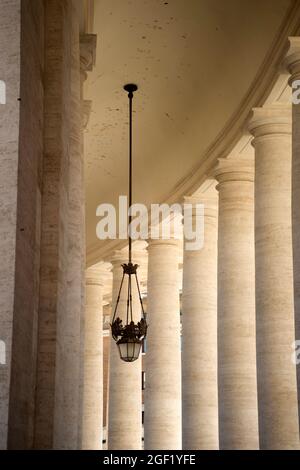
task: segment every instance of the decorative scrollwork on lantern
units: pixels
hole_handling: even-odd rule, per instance
[[[134,265],[130,262],[127,264],[123,264],[123,275],[116,303],[113,317],[111,325],[111,329],[112,337],[116,342],[119,349],[120,358],[126,362],[133,362],[138,358],[142,343],[146,336],[148,326],[146,320],[146,315],[144,311],[143,305],[137,274],[138,265]],[[135,280],[140,302],[142,316],[141,320],[136,323],[134,321],[132,313],[132,276]],[[116,317],[124,283],[125,276],[128,276],[128,284],[126,304],[126,324],[123,326],[123,321],[120,317]]]
[[[117,343],[121,359],[126,362],[132,362],[138,359],[143,341],[147,333],[147,325],[137,274],[138,265],[132,263],[132,240],[130,231],[131,223],[131,216],[129,216],[129,260],[127,264],[122,264],[123,271],[123,275],[113,315],[111,326],[112,337]],[[132,202],[132,107],[133,93],[139,88],[134,84],[128,84],[124,86],[125,91],[128,92],[129,104],[129,128],[130,132],[129,155],[129,208],[131,208]],[[127,296],[126,323],[124,326],[121,317],[116,317],[125,276],[128,276],[128,283]],[[135,323],[133,317],[132,292],[132,277],[134,277],[136,282],[141,307],[142,319],[137,323]]]
[[[116,341],[121,337],[136,338],[141,340],[145,338],[147,333],[147,329],[148,327],[145,319],[143,318],[136,324],[132,321],[127,325],[123,326],[122,321],[118,316],[111,325],[112,337]]]

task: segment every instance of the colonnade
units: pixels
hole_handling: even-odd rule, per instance
[[[178,277],[179,245],[174,238],[167,240],[149,240],[148,263],[147,313],[150,324],[145,362],[146,373],[144,443],[146,449],[280,449],[299,449],[299,421],[297,379],[297,369],[292,357],[294,340],[300,339],[300,287],[300,105],[277,103],[254,109],[248,123],[248,131],[252,138],[253,152],[221,156],[210,177],[215,179],[215,187],[204,193],[200,192],[184,201],[204,205],[204,245],[197,251],[183,250],[182,331],[180,324],[180,297]],[[141,403],[140,381],[131,376],[141,364],[126,366],[116,356],[116,347],[112,343],[110,367],[110,389],[108,444],[110,449],[141,448],[141,419],[137,405]],[[291,74],[290,85],[300,78],[300,38],[291,38],[286,64]],[[119,281],[114,260],[113,266],[114,280]],[[122,406],[114,395],[128,403],[129,407]],[[131,422],[133,409],[136,421],[132,429]]]
[[[300,106],[297,93],[292,105],[279,102],[254,109],[246,131],[252,138],[253,152],[218,155],[205,175],[216,182],[207,192],[197,191],[187,202],[204,204],[204,245],[197,250],[180,252],[180,245],[175,238],[149,240],[147,302],[149,327],[145,360],[146,386],[144,397],[144,448],[152,449],[299,449],[300,368],[293,359],[293,343],[300,338]],[[83,131],[92,103],[83,99],[83,83],[95,62],[96,36],[82,33],[78,5],[76,0],[27,2],[12,0],[4,5],[0,28],[4,59],[0,65],[1,78],[7,83],[7,103],[1,115],[1,192],[3,196],[1,234],[1,343],[5,344],[5,362],[1,363],[0,392],[0,448],[102,449],[103,392],[102,373],[102,307],[107,267],[85,267]],[[109,367],[108,416],[108,449],[142,449],[142,359],[128,365],[121,361],[115,344],[111,341]],[[285,61],[292,93],[300,86],[300,37],[290,38]],[[112,310],[116,302],[122,263],[128,259],[122,251],[116,251],[109,260],[113,273]],[[141,314],[135,290],[133,296],[135,319]],[[180,293],[179,268],[181,254],[183,258],[183,285]],[[145,254],[133,252],[133,261],[143,265]],[[125,299],[120,298],[121,310]]]

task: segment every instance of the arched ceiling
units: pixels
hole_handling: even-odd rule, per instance
[[[107,202],[117,205],[118,197],[127,193],[128,138],[128,99],[122,88],[126,82],[135,82],[140,86],[134,100],[134,200],[147,205],[165,200],[196,166],[200,166],[203,156],[214,140],[240,106],[280,31],[293,2],[287,0],[95,0],[94,32],[98,37],[96,68],[89,74],[84,97],[93,101],[91,117],[85,137],[87,250],[101,251],[104,242],[96,239],[96,208],[100,203]]]

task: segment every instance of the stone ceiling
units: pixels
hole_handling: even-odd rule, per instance
[[[92,250],[100,253],[105,243],[96,239],[96,207],[103,202],[117,204],[118,196],[127,194],[128,124],[127,94],[121,89],[125,83],[133,81],[140,85],[134,101],[134,200],[146,204],[165,201],[169,196],[203,160],[205,153],[237,110],[248,93],[259,70],[280,32],[293,1],[287,0],[168,0],[95,0],[94,13],[94,32],[98,37],[96,68],[89,75],[84,96],[93,101],[92,113],[85,137],[86,163],[87,229],[87,251]]]

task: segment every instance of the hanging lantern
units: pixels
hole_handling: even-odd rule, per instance
[[[147,324],[139,284],[137,274],[138,265],[132,263],[132,249],[131,226],[131,217],[129,214],[129,259],[128,263],[122,265],[123,270],[123,274],[119,291],[114,311],[111,327],[112,336],[118,347],[121,360],[128,362],[134,362],[139,357],[143,342],[147,333]],[[133,84],[124,85],[124,88],[128,92],[129,104],[129,209],[132,204],[132,105],[133,93],[137,90],[137,86]],[[134,282],[136,285],[141,308],[141,320],[135,324],[133,317],[132,290]],[[125,276],[127,279],[127,290],[126,313],[126,324],[124,325],[122,319],[117,315],[118,311],[120,298],[124,287],[124,282]]]

